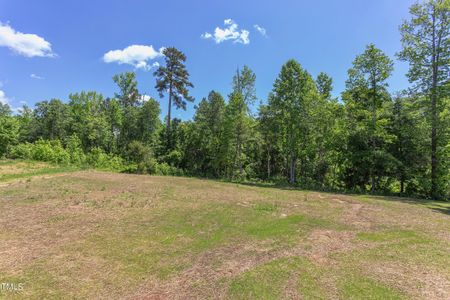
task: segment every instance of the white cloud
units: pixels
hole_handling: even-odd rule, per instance
[[[201,35],[201,38],[206,39],[212,39],[218,44],[223,42],[227,40],[231,40],[235,43],[250,44],[249,35],[249,31],[244,29],[239,31],[238,24],[231,19],[227,19],[223,21],[225,26],[224,28],[216,27],[214,33],[214,34],[207,32]]]
[[[224,24],[227,25],[232,25],[234,23],[232,19],[226,19],[225,21],[224,19]]]
[[[54,57],[55,55],[51,48],[51,44],[43,38],[35,34],[27,34],[19,32],[15,30],[7,24],[2,24],[0,21],[0,46],[7,47],[18,54],[28,57]]]
[[[8,104],[9,106],[9,101],[10,99],[6,97],[6,93],[5,95],[4,91],[0,90],[0,103],[3,104]]]
[[[45,78],[35,74],[30,74],[30,76],[31,78],[41,80]]]
[[[143,103],[151,99],[151,96],[144,94],[142,95],[141,95],[139,100]]]
[[[157,52],[152,45],[148,46],[144,45],[131,45],[122,50],[111,50],[104,54],[103,59],[104,62],[109,63],[128,64],[133,66],[138,69],[142,69],[148,71],[153,67],[160,65],[156,62],[149,64],[149,61],[157,58],[163,56],[164,47],[160,48]]]
[[[254,27],[262,36],[267,37],[266,29],[262,27],[257,24],[255,24]]]
[[[213,37],[210,33],[206,32],[200,36],[202,37],[200,38],[206,39],[213,38]]]

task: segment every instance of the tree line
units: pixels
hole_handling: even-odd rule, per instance
[[[234,74],[230,93],[226,97],[213,90],[195,106],[195,114],[192,120],[184,121],[171,117],[171,107],[185,109],[194,99],[190,96],[191,82],[185,65],[186,55],[173,47],[164,49],[165,63],[154,72],[157,90],[161,98],[167,98],[168,114],[163,125],[160,119],[160,103],[153,98],[147,99],[138,92],[135,73],[129,72],[113,76],[119,91],[112,97],[106,97],[94,91],[71,94],[67,102],[56,99],[38,102],[33,109],[24,107],[14,116],[7,105],[0,105],[0,156],[35,159],[82,165],[111,166],[124,171],[155,174],[176,174],[240,180],[252,180],[283,181],[309,188],[378,193],[388,193],[450,199],[450,0],[430,0],[410,7],[410,19],[403,22],[400,28],[402,49],[397,55],[398,60],[409,62],[408,78],[411,84],[408,89],[394,94],[388,92],[388,81],[393,71],[393,60],[373,44],[368,45],[365,50],[354,59],[340,100],[332,96],[333,82],[331,77],[322,72],[315,78],[295,60],[289,60],[282,67],[264,104],[259,105],[257,113],[251,112],[257,100],[255,87],[256,75],[247,65]]]

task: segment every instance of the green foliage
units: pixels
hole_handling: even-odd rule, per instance
[[[344,174],[346,186],[351,189],[358,187],[362,191],[366,191],[366,186],[370,184],[372,193],[383,188],[383,183],[386,179],[385,177],[391,173],[395,163],[394,159],[387,148],[394,138],[389,134],[387,126],[391,112],[391,100],[386,88],[388,79],[393,70],[393,61],[371,43],[366,48],[365,52],[355,58],[352,68],[348,70],[349,77],[347,84],[347,89],[343,96],[346,106],[348,122],[348,141],[347,146],[350,154],[346,157],[346,169]]]
[[[413,87],[392,97],[388,90],[388,80],[393,70],[393,60],[370,43],[362,54],[357,56],[348,72],[346,87],[340,98],[333,98],[333,79],[322,71],[315,79],[295,59],[288,60],[282,67],[266,100],[256,107],[256,74],[247,66],[237,70],[232,79],[231,91],[226,99],[216,91],[212,91],[198,103],[192,120],[186,121],[171,117],[171,107],[186,109],[188,103],[193,101],[189,90],[193,87],[185,64],[186,58],[184,53],[173,47],[164,49],[165,64],[156,69],[156,89],[162,97],[168,95],[167,126],[161,126],[159,101],[139,92],[135,72],[120,73],[112,78],[119,88],[111,99],[93,91],[74,93],[70,95],[67,103],[57,99],[37,103],[33,110],[25,106],[13,116],[9,105],[0,104],[0,156],[35,160],[146,174],[203,176],[238,181],[257,181],[267,180],[279,184],[289,184],[311,189],[367,192],[450,199],[450,135],[449,20],[450,1],[446,0],[432,0],[411,6],[411,18],[401,26],[402,50],[397,57],[410,63],[408,75]]]
[[[233,78],[233,92],[241,94],[244,102],[247,107],[252,104],[257,100],[255,87],[256,77],[255,73],[247,66],[245,64],[243,68],[240,72],[238,69],[236,74]]]
[[[34,141],[40,138],[45,139],[56,139],[63,140],[67,135],[69,115],[69,108],[60,99],[51,99],[53,100],[38,102],[33,114],[33,120],[31,126],[32,130],[31,137]]]
[[[109,170],[116,170],[120,171],[124,169],[124,163],[121,157],[106,153],[101,148],[95,147],[87,154],[87,164],[95,168]]]
[[[182,153],[178,150],[171,150],[164,158],[164,159],[169,165],[173,166],[177,166],[180,164],[182,157]]]
[[[448,82],[448,76],[450,68],[450,1],[446,0],[429,0],[422,3],[415,3],[410,8],[411,19],[404,21],[400,28],[402,49],[398,54],[399,59],[408,62],[410,66],[407,75],[410,81],[415,84],[414,88],[426,92],[430,92],[434,85],[441,86]],[[436,76],[435,81],[432,76]]]
[[[145,145],[138,141],[132,141],[128,146],[127,156],[128,160],[135,164],[136,164],[136,173],[147,173],[152,174],[156,173],[157,161],[153,158],[153,154],[151,148]]]
[[[317,89],[321,96],[326,99],[330,99],[331,97],[331,93],[333,89],[332,82],[332,78],[322,71],[317,77],[316,82]]]
[[[4,103],[0,102],[0,116],[4,117],[5,116],[10,116],[12,112],[10,106],[6,103]]]
[[[395,99],[390,118],[389,131],[394,138],[389,147],[389,151],[395,159],[395,165],[393,171],[399,182],[398,191],[402,194],[417,194],[419,193],[426,194],[427,188],[423,188],[426,184],[418,184],[417,181],[426,181],[425,175],[426,166],[428,162],[426,152],[426,142],[428,138],[428,134],[425,120],[421,116],[416,114],[417,103],[412,99],[403,98],[399,96]]]
[[[123,109],[120,104],[120,102],[116,99],[105,99],[103,106],[105,115],[107,120],[109,133],[112,138],[106,145],[104,145],[105,149],[109,152],[117,152],[118,148],[118,138],[120,134],[122,128],[123,120]]]
[[[70,117],[69,126],[69,133],[72,135],[76,135],[80,140],[82,148],[86,151],[94,147],[101,147],[109,143],[112,137],[108,127],[108,120],[103,108],[104,101],[102,95],[95,92],[82,92],[80,93],[72,94],[69,96],[70,100],[68,104]]]
[[[136,74],[133,72],[128,72],[120,74],[113,76],[113,80],[118,86],[120,90],[120,94],[115,94],[115,98],[119,99],[120,103],[123,107],[134,106],[138,103],[139,94],[137,88]]]
[[[448,156],[441,156],[444,147],[448,142],[445,131],[440,130],[442,125],[441,113],[445,106],[445,99],[449,96],[450,52],[450,0],[430,0],[422,3],[416,3],[410,7],[411,18],[404,21],[400,29],[402,46],[402,50],[397,54],[400,59],[409,63],[408,78],[413,85],[412,90],[424,96],[430,100],[422,104],[426,108],[424,116],[428,118],[431,136],[429,154],[430,158],[431,184],[427,194],[435,199],[449,193],[446,185],[442,184],[443,172],[448,174]]]
[[[75,136],[71,136],[65,149],[59,140],[39,140],[33,143],[23,143],[10,147],[8,154],[9,158],[26,159],[47,162],[63,165],[73,164],[73,165],[82,167],[86,165],[101,169],[116,170],[121,171],[124,167],[123,159],[112,154],[105,153],[101,148],[95,147],[86,155],[82,150],[80,146],[80,140]]]
[[[226,152],[226,173],[228,178],[235,179],[241,179],[245,178],[244,168],[245,160],[245,154],[243,150],[244,144],[246,144],[249,138],[250,132],[250,119],[248,115],[248,108],[245,103],[242,94],[235,92],[230,95],[229,102],[226,108],[224,123],[224,129],[225,127],[224,136],[225,140],[224,140]]]
[[[10,146],[15,144],[18,140],[19,136],[19,124],[17,120],[9,115],[9,113],[5,115],[1,114],[0,117],[0,157],[4,156]]]
[[[160,175],[164,175],[181,176],[185,175],[184,171],[180,169],[163,162],[156,165],[155,172],[155,174]]]
[[[16,145],[10,148],[9,153],[9,157],[14,158],[28,159],[40,161],[48,162],[65,165],[70,163],[70,155],[68,151],[63,147],[60,141],[56,140],[50,141],[41,139],[32,144],[30,143],[24,143]]]
[[[73,135],[69,137],[67,141],[66,148],[70,155],[70,159],[71,163],[77,166],[83,166],[86,162],[86,156],[81,146],[81,140],[75,135]]]
[[[260,135],[261,143],[261,152],[259,170],[260,177],[267,179],[273,179],[273,174],[277,174],[277,171],[283,168],[279,163],[281,154],[281,142],[279,138],[277,138],[280,127],[280,123],[276,116],[275,111],[268,106],[262,105],[259,110],[258,128],[257,128]],[[273,93],[268,98],[270,99],[273,97]],[[270,103],[273,100],[269,100]]]
[[[308,72],[302,68],[300,64],[294,60],[290,60],[283,65],[279,75],[274,84],[273,91],[273,96],[269,98],[269,104],[268,108],[274,112],[274,116],[279,124],[279,130],[278,137],[281,141],[282,152],[288,167],[288,178],[290,183],[295,183],[297,180],[297,163],[299,159],[303,163],[306,161],[307,145],[311,136],[309,135],[312,103],[316,100],[318,96],[315,84]]]
[[[184,64],[186,60],[185,54],[173,47],[168,47],[163,50],[166,66],[161,66],[153,73],[156,78],[156,85],[155,87],[159,93],[160,97],[163,97],[166,91],[169,95],[167,123],[167,128],[170,129],[171,115],[171,108],[173,104],[177,108],[186,109],[187,101],[192,102],[194,101],[193,97],[189,95],[189,91],[188,88],[194,88],[193,84],[189,80],[189,73]]]
[[[158,102],[155,99],[151,98],[144,102],[138,113],[137,120],[137,130],[136,138],[143,143],[150,146],[156,146],[158,142],[157,138],[158,138],[157,134],[159,129],[161,126],[161,122],[159,118],[160,112],[160,107]]]
[[[21,143],[9,148],[8,155],[9,158],[18,159],[31,159],[32,157],[32,150],[33,144],[27,143]]]
[[[225,119],[226,105],[222,96],[218,92],[212,91],[208,94],[208,98],[203,98],[200,102],[196,110],[194,117],[194,123],[188,130],[186,144],[184,151],[186,156],[195,157],[195,160],[185,160],[185,167],[195,172],[209,176],[219,177],[223,174],[223,170],[226,165],[226,152],[224,147]]]

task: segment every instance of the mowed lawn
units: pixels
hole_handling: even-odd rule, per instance
[[[54,167],[41,163],[0,161],[0,283],[24,284],[21,292],[0,290],[0,298],[15,299],[82,299],[86,298],[115,299],[353,299],[450,299],[450,203],[383,197],[355,196],[229,183],[189,178],[130,175],[95,171],[75,171],[71,169]]]

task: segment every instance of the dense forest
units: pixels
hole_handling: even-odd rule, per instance
[[[14,114],[6,104],[0,104],[0,156],[47,161],[56,163],[98,167],[138,173],[196,176],[234,180],[284,182],[306,188],[358,192],[382,193],[446,199],[450,199],[450,0],[436,0],[411,6],[409,18],[400,27],[402,49],[392,59],[371,43],[354,59],[349,70],[345,89],[339,98],[332,97],[333,81],[325,72],[314,78],[295,60],[289,60],[282,66],[267,99],[257,99],[255,90],[256,74],[247,66],[238,69],[232,78],[232,85],[228,96],[212,91],[195,104],[195,114],[192,120],[184,121],[171,117],[171,109],[184,109],[195,102],[189,91],[194,88],[185,65],[186,55],[173,47],[164,49],[165,63],[153,73],[162,104],[168,105],[168,114],[163,123],[160,119],[160,106],[157,100],[140,95],[134,72],[119,74],[112,78],[117,85],[117,93],[108,97],[92,91],[70,94],[67,101],[55,99],[36,103],[34,108],[24,107]],[[393,59],[398,59],[409,64],[408,76],[410,87],[394,94],[388,93],[388,81],[393,71]]]

